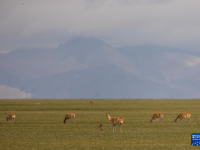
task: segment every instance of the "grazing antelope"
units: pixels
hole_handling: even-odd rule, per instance
[[[120,128],[120,133],[122,133],[122,130],[123,118],[119,117],[110,117],[110,112],[108,115],[106,112],[106,116],[108,120],[113,127],[113,133],[116,132],[116,126],[117,124]]]
[[[64,119],[64,122],[65,124],[67,119],[71,119],[71,123],[73,118],[74,120],[75,118],[75,114],[73,113],[70,113],[66,114],[66,115]]]
[[[99,131],[102,131],[103,133],[103,125],[101,123],[99,126]]]
[[[190,113],[184,112],[182,113],[180,113],[174,121],[175,122],[179,119],[182,121],[183,118],[187,118],[189,121],[190,122],[191,122],[191,118],[190,120],[191,114]]]
[[[90,104],[93,104],[93,100],[90,100]]]
[[[12,113],[7,116],[6,117],[7,121],[11,120],[12,122],[10,123],[13,123],[16,116],[14,113]]]
[[[40,103],[35,103],[35,105],[40,105]]]
[[[158,118],[161,118],[159,119],[163,121],[163,113],[161,112],[156,112],[155,114],[154,112],[152,119],[150,121],[152,124],[153,120],[155,120],[156,119],[158,123]]]

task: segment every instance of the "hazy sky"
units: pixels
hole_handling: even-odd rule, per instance
[[[50,47],[56,47],[59,43],[63,43],[71,38],[79,36],[86,37],[94,37],[102,40],[114,47],[128,46],[133,45],[148,44],[168,46],[172,46],[194,50],[198,50],[200,46],[200,0],[0,0],[0,52],[10,51],[18,48],[35,46]]]

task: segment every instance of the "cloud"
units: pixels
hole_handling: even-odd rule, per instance
[[[0,85],[0,99],[20,99],[27,98],[31,98],[32,95],[29,93],[23,92],[25,91],[20,91],[19,89],[7,86],[8,85]]]
[[[200,64],[200,58],[195,58],[191,60],[186,62],[188,66],[194,66]]]
[[[120,46],[146,44],[167,45],[181,47],[199,47],[200,33],[199,24],[200,26],[200,11],[199,7],[200,1],[196,0],[192,0],[188,1],[184,0],[138,0],[77,0],[69,1],[63,0],[55,1],[51,0],[47,1],[20,1],[0,1],[0,16],[1,20],[0,29],[0,50],[4,51],[28,46],[54,46],[66,41],[72,37],[79,36],[88,36],[98,38],[107,42],[114,46]]]

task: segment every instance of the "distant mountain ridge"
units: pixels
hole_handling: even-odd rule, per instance
[[[24,49],[19,49],[6,54],[0,54],[0,85],[7,85],[21,90],[31,94],[33,98],[116,98],[199,98],[200,79],[199,75],[200,67],[200,58],[197,53],[187,51],[175,48],[145,45],[139,46],[121,48],[116,50],[104,42],[94,38],[74,38],[61,45],[54,49],[42,49],[38,48]]]

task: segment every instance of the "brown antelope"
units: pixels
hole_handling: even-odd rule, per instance
[[[73,113],[70,113],[66,114],[66,115],[64,119],[64,122],[65,124],[67,119],[71,119],[71,123],[73,118],[74,120],[75,118],[75,114]]]
[[[106,112],[106,116],[108,120],[113,127],[113,133],[116,132],[116,126],[117,124],[120,128],[120,133],[122,133],[122,130],[123,118],[119,117],[110,117],[110,112],[108,115]]]
[[[174,121],[175,122],[179,119],[182,121],[183,118],[187,118],[189,121],[190,122],[191,122],[191,118],[190,120],[191,114],[190,113],[184,112],[182,113],[180,113]]]
[[[90,100],[90,104],[93,104],[93,100]]]
[[[156,119],[158,123],[158,118],[161,118],[159,119],[163,121],[163,113],[161,112],[156,112],[155,114],[154,112],[152,119],[150,121],[152,124],[153,120],[155,120]]]
[[[13,123],[16,116],[14,113],[12,113],[7,116],[6,117],[7,121],[11,120],[12,122],[10,123]]]
[[[40,103],[35,103],[35,105],[40,105]]]
[[[99,131],[102,131],[103,133],[103,125],[101,123],[99,126]]]

